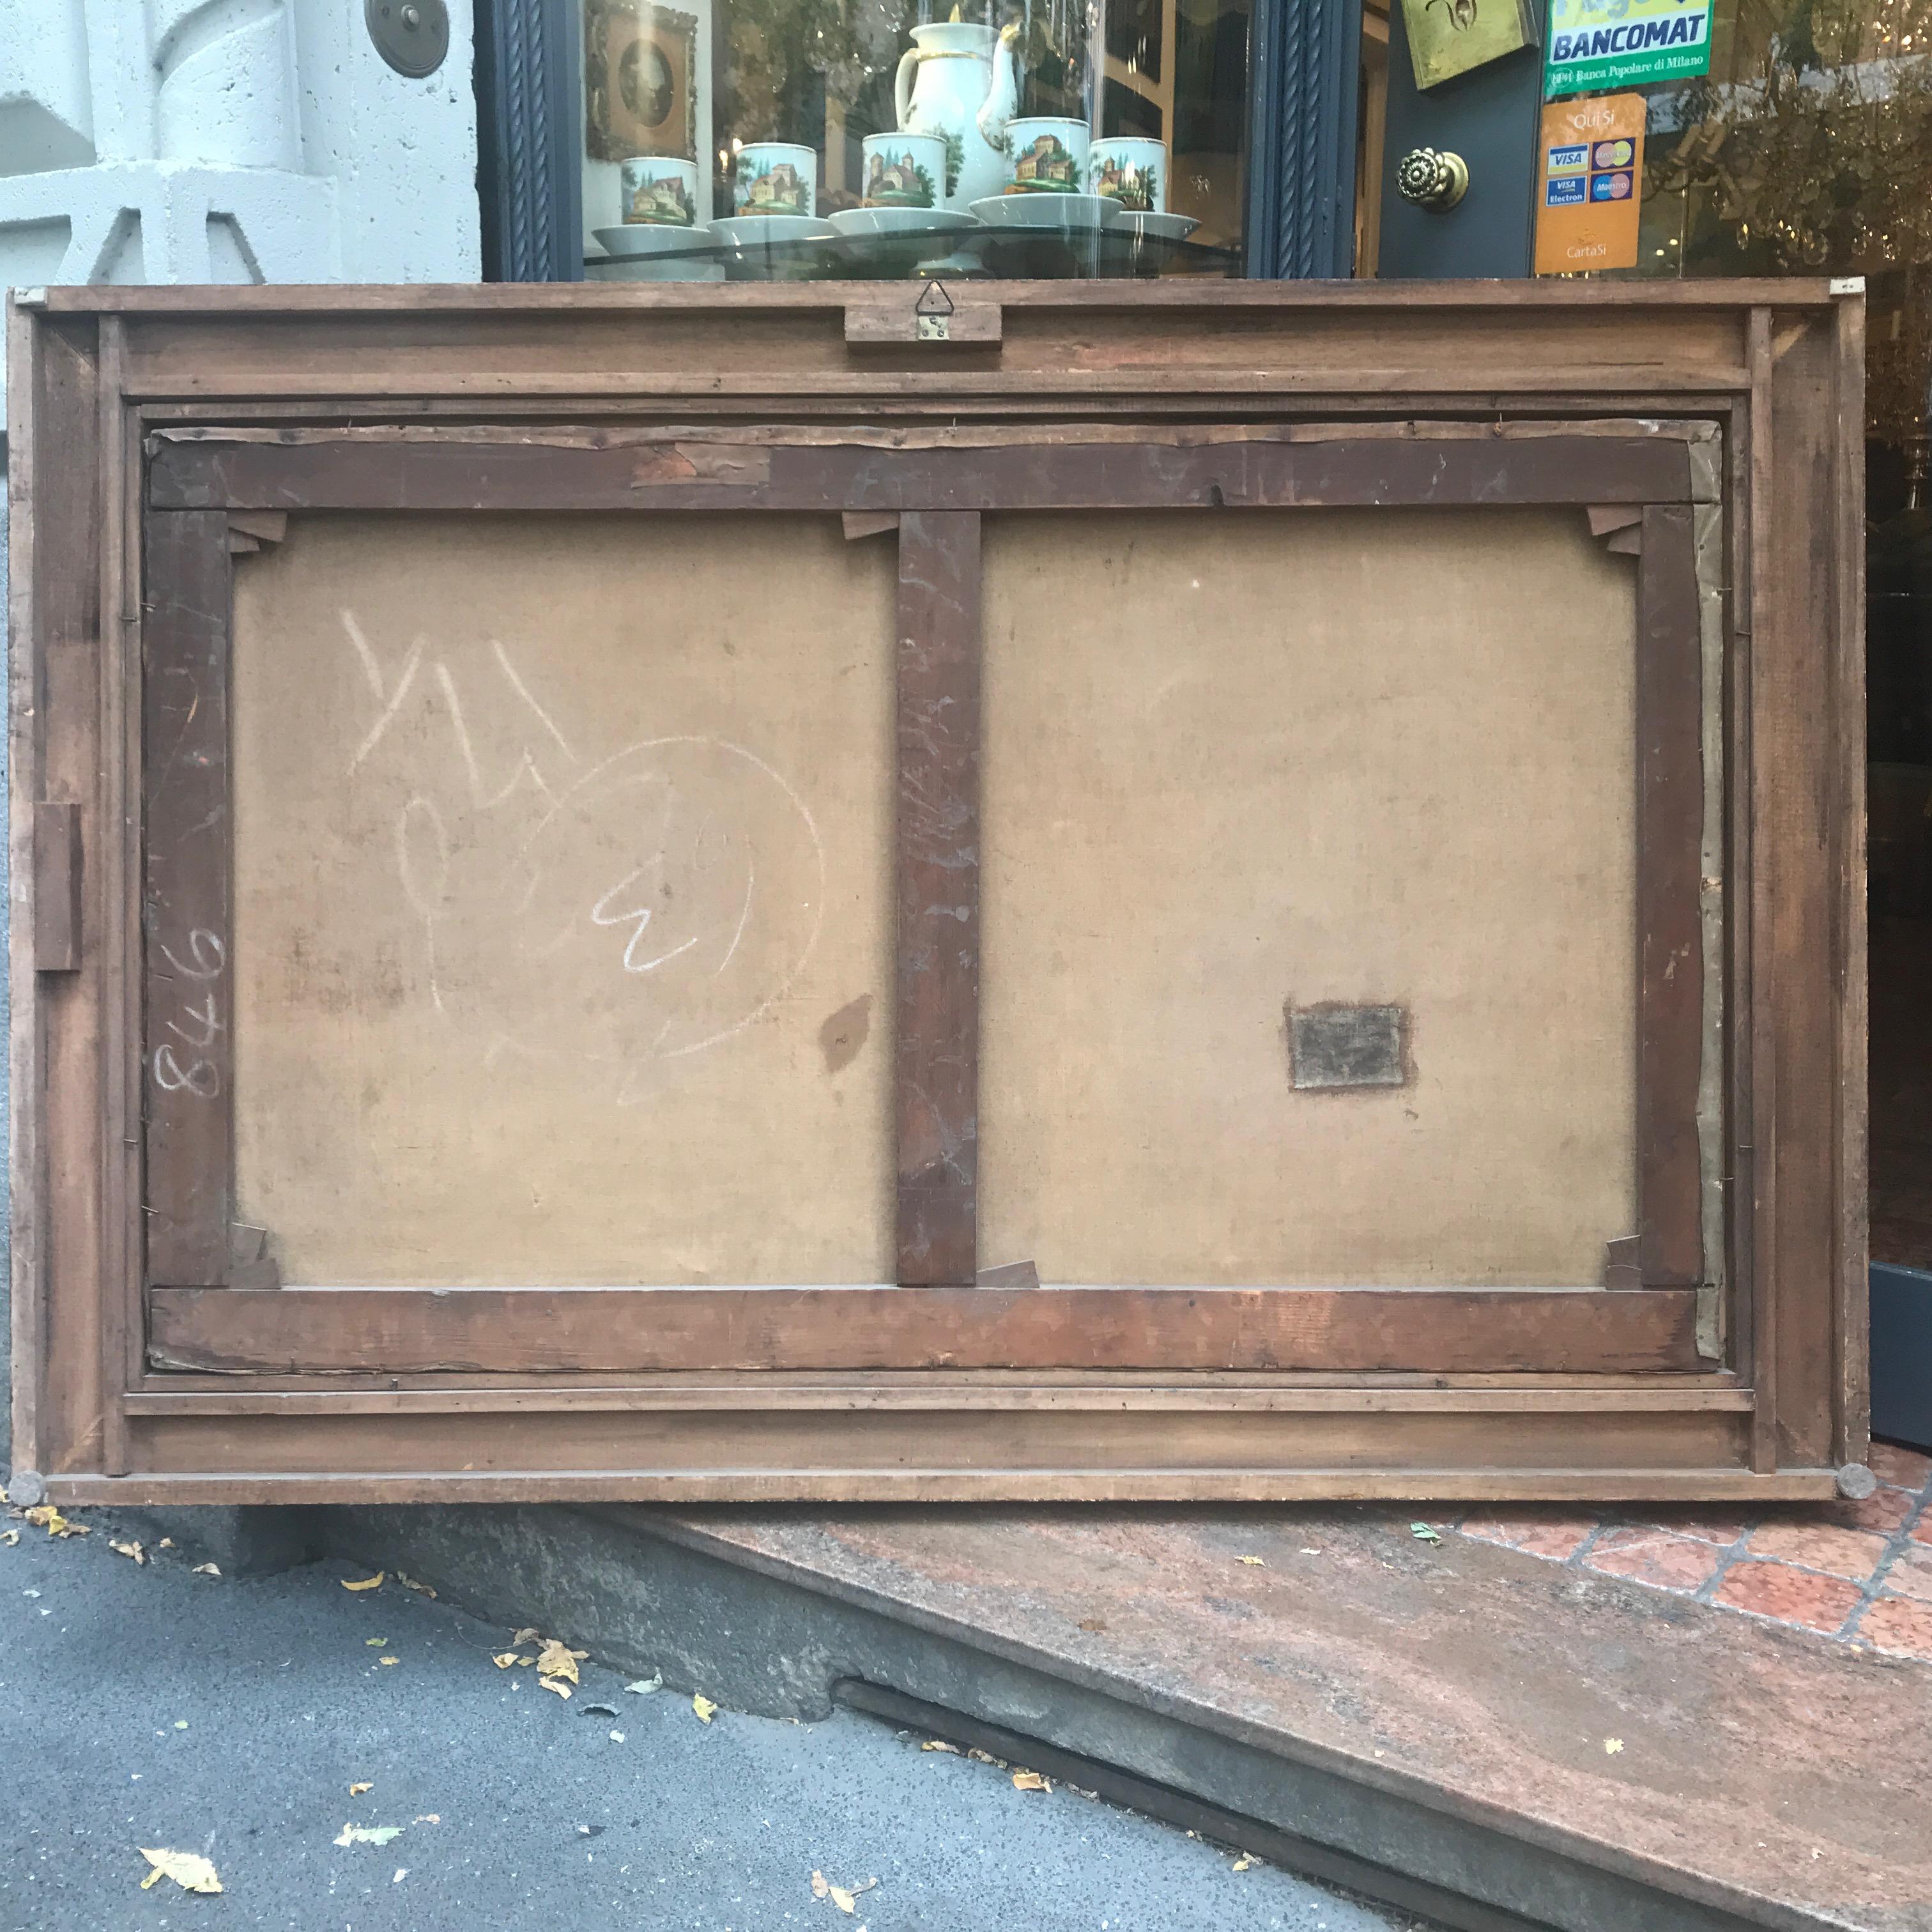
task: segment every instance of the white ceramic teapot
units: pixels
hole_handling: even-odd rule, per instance
[[[896,74],[895,98],[898,126],[902,130],[940,136],[947,143],[946,178],[939,204],[949,209],[964,209],[973,200],[1001,193],[1010,173],[1006,127],[1018,106],[1018,82],[1012,48],[1016,30],[960,22],[954,20],[913,28],[914,46],[902,56]]]

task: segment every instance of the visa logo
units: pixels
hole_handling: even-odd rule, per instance
[[[1548,152],[1547,172],[1552,175],[1562,172],[1580,170],[1585,168],[1588,152],[1587,144],[1552,147]]]
[[[1546,205],[1552,207],[1585,205],[1586,200],[1586,184],[1581,177],[1563,179],[1552,179],[1546,183]]]

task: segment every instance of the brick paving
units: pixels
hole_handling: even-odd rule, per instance
[[[1824,1634],[1850,1646],[1932,1663],[1932,1457],[1894,1444],[1874,1443],[1869,1462],[1882,1486],[1868,1500],[1813,1507],[1775,1506],[1750,1514],[1728,1505],[1594,1512],[1550,1508],[1475,1510],[1436,1521],[1437,1527],[1478,1541],[1511,1548],[1575,1569],[1606,1574],[1793,1628]]]

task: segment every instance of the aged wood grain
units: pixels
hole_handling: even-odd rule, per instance
[[[292,440],[154,440],[149,501],[160,508],[241,510],[787,509],[865,511],[1336,506],[1642,504],[1690,500],[1694,478],[1684,441],[1643,434],[1472,438],[1466,434],[1299,440],[1256,436],[1206,442],[1154,437],[1124,442],[1072,427],[1045,434],[1016,431],[1003,444],[886,448],[800,434],[796,442],[729,442],[675,435],[567,443],[508,434],[491,440],[309,435]]]
[[[98,445],[98,565],[101,622],[98,830],[92,896],[104,962],[124,960],[140,929],[140,814],[133,802],[141,767],[139,644],[140,530],[139,430],[125,400],[126,328],[124,318],[104,315],[99,321],[97,418]],[[125,1473],[130,1457],[123,1396],[142,1374],[143,1343],[140,1041],[142,984],[136,973],[104,974],[101,1000],[102,1062],[100,1099],[105,1168],[102,1243],[103,1468],[111,1475]]]
[[[81,965],[82,841],[80,808],[73,802],[41,801],[32,808],[34,967],[40,972],[74,972]]]
[[[168,445],[278,445],[286,448],[389,446],[418,442],[464,446],[484,454],[502,443],[560,450],[676,448],[690,468],[678,473],[730,481],[724,468],[754,448],[838,446],[880,450],[994,449],[1040,443],[1155,444],[1177,448],[1244,442],[1316,443],[1374,440],[1537,443],[1552,436],[1702,443],[1714,442],[1735,399],[1720,393],[1669,416],[1650,412],[1654,398],[1592,397],[1592,415],[1543,416],[1477,421],[1442,416],[1426,408],[1360,419],[1243,413],[1240,420],[1101,419],[876,422],[814,420],[805,412],[781,422],[731,420],[658,424],[635,421],[614,402],[593,424],[521,420],[542,405],[508,398],[486,423],[410,411],[406,420],[368,422],[300,403],[237,404],[213,422],[199,420],[203,412],[178,404],[146,404],[138,411],[154,453]],[[1698,483],[1699,500],[1716,500],[1716,484],[1708,476]],[[244,523],[256,535],[285,536],[286,523],[263,529]]]
[[[1690,510],[1684,506],[1652,506],[1644,511],[1637,610],[1639,1072],[1637,1094],[1640,1270],[1646,1287],[1694,1286],[1702,1280],[1702,1180],[1696,1111],[1702,1052],[1702,945],[1700,876],[1704,802],[1702,741],[1702,670],[1699,601]]]
[[[226,518],[219,512],[152,512],[146,520],[143,751],[146,1184],[147,1280],[152,1283],[206,1286],[225,1280],[233,1166],[228,676],[230,586]]]
[[[898,1280],[907,1285],[970,1285],[976,1280],[980,929],[980,523],[972,513],[912,512],[901,518],[897,618],[896,1027],[895,1047]]]
[[[1004,339],[988,370],[963,366],[973,358],[913,345],[854,351],[844,338],[846,307],[878,299],[877,284],[550,290],[519,302],[482,298],[469,308],[429,292],[409,302],[368,297],[335,308],[269,298],[230,310],[189,300],[129,309],[142,394],[232,399],[355,393],[362,396],[686,394],[712,406],[732,396],[897,398],[971,394],[995,373],[1005,393],[1079,396],[1114,412],[1183,389],[1233,394],[1546,390],[1648,392],[1735,383],[1743,360],[1736,304],[1642,291],[1610,301],[1594,291],[1562,316],[1546,296],[1526,299],[1507,284],[1443,285],[1428,291],[1336,286],[1325,303],[1281,284],[1231,283],[1214,287],[1059,283],[998,285],[974,292],[1004,310]],[[740,354],[721,369],[716,346],[726,317]]]
[[[1833,1460],[1863,1462],[1870,1447],[1870,1352],[1861,1341],[1869,1332],[1869,1006],[1866,879],[1867,756],[1864,670],[1866,595],[1864,422],[1865,304],[1844,298],[1834,304],[1834,485],[1828,501],[1836,524],[1830,538],[1834,565],[1831,676],[1834,743],[1830,748],[1834,932],[1838,1064],[1833,1106],[1837,1120],[1837,1200]]]
[[[1720,1313],[1725,1365],[1748,1380],[1755,1358],[1755,1142],[1753,1076],[1755,1011],[1751,982],[1754,906],[1748,883],[1754,875],[1751,854],[1750,656],[1753,559],[1752,475],[1752,403],[1744,395],[1733,399],[1726,417],[1723,488],[1726,510],[1726,560],[1730,577],[1724,602],[1725,686],[1723,698],[1724,860],[1721,887],[1725,940],[1722,987],[1726,1059],[1724,1265],[1726,1277]]]
[[[597,1376],[507,1386],[262,1388],[257,1377],[240,1390],[209,1385],[220,1378],[154,1377],[178,1385],[129,1396],[128,1413],[143,1417],[416,1414],[582,1412],[752,1410],[770,1408],[778,1395],[788,1408],[934,1412],[974,1408],[994,1411],[1285,1412],[1330,1414],[1423,1414],[1502,1416],[1523,1412],[1582,1416],[1750,1412],[1750,1392],[1736,1387],[1697,1388],[1670,1377],[1590,1378],[1607,1387],[1577,1387],[1552,1378],[1529,1387],[1310,1386],[1300,1377],[1248,1378],[1232,1372],[1132,1379],[1120,1373],[1065,1374],[1048,1382],[1036,1372],[1020,1382],[1010,1372],[885,1372],[812,1374],[768,1371],[739,1376],[667,1372],[623,1384]]]
[[[917,344],[923,353],[944,353],[950,350],[997,347],[1003,340],[1003,313],[998,301],[989,300],[962,284],[948,285],[944,302],[916,312],[915,304],[932,301],[916,284],[874,284],[865,296],[846,302],[844,312],[844,338],[849,346],[862,347]],[[920,326],[921,313],[933,314],[943,318],[945,334],[938,339],[922,338]]]
[[[707,1368],[1020,1368],[1513,1371],[1527,1373],[1687,1370],[1696,1366],[1691,1291],[1251,1290],[1112,1287],[431,1290],[292,1287],[272,1292],[158,1289],[152,1294],[151,1360],[155,1366],[230,1372],[351,1372],[376,1361],[392,1374],[457,1370],[522,1372]]]
[[[1756,1400],[1745,1378],[1703,1364],[1694,1370],[1491,1372],[1173,1370],[1155,1372],[1084,1369],[880,1370],[740,1372],[731,1370],[557,1372],[531,1378],[470,1370],[398,1376],[376,1371],[254,1374],[240,1384],[217,1373],[148,1369],[140,1384],[142,1394],[342,1393],[520,1394],[533,1400],[546,1390],[567,1397],[592,1392],[761,1388],[774,1391],[832,1388],[867,1393],[963,1384],[992,1396],[1050,1406],[1069,1392],[1106,1391],[1128,1400],[1150,1388],[1190,1399],[1240,1401],[1257,1391],[1312,1391],[1338,1398],[1356,1393],[1372,1403],[1385,1394],[1432,1391],[1454,1394],[1478,1391],[1542,1399],[1556,1392],[1574,1393],[1586,1402],[1652,1396],[1672,1403],[1679,1395],[1722,1399],[1748,1412]]]
[[[1749,382],[1744,409],[1748,470],[1744,502],[1743,661],[1738,680],[1742,716],[1734,755],[1734,787],[1744,795],[1744,836],[1738,848],[1747,862],[1742,895],[1750,902],[1740,935],[1749,949],[1738,956],[1748,1030],[1734,1102],[1742,1114],[1738,1166],[1744,1232],[1738,1250],[1750,1257],[1751,1292],[1745,1298],[1740,1324],[1750,1378],[1759,1400],[1754,1418],[1753,1468],[1762,1474],[1779,1462],[1778,1295],[1767,1290],[1778,1277],[1778,998],[1772,934],[1780,842],[1768,816],[1780,788],[1779,776],[1766,764],[1760,734],[1770,727],[1776,652],[1773,547],[1777,465],[1770,310],[1755,304],[1746,317]]]
[[[1834,299],[1831,279],[1812,277],[1549,284],[1528,280],[1419,282],[1216,280],[1207,286],[1187,278],[1162,281],[1065,280],[975,284],[975,292],[1007,308],[1032,311],[1316,310],[1462,310],[1522,314],[1630,310],[1738,311],[1754,304],[1826,305]],[[238,316],[259,318],[300,315],[455,316],[698,312],[724,316],[843,313],[850,302],[878,298],[876,281],[820,283],[500,285],[375,284],[320,286],[295,284],[214,289],[190,286],[52,286],[40,292],[51,313]]]
[[[112,1276],[110,1219],[121,1204],[112,1190],[99,1106],[108,1071],[101,866],[82,868],[80,970],[38,980],[28,1000],[40,1030],[44,1104],[42,1226],[46,1241],[43,1310],[50,1468],[76,1460],[112,1472],[120,1462],[119,1420],[110,1400],[121,1380],[112,1367],[122,1308],[99,1284]],[[84,852],[100,854],[107,841],[100,719],[112,682],[96,555],[104,458],[96,438],[101,391],[98,331],[79,321],[50,332],[46,344],[38,428],[42,489],[31,518],[37,527],[32,565],[39,622],[53,621],[38,666],[39,796],[76,802]],[[28,938],[15,925],[16,946]]]
[[[603,1471],[595,1474],[355,1472],[322,1464],[302,1474],[144,1474],[114,1481],[76,1475],[50,1481],[49,1494],[63,1505],[302,1504],[340,1502],[350,1494],[359,1504],[655,1502],[691,1506],[703,1503],[1205,1503],[1363,1501],[1618,1502],[1826,1502],[1835,1494],[1831,1470],[1795,1471],[1762,1476],[1724,1466],[1662,1468],[1648,1460],[1621,1468],[1593,1471],[1566,1462],[1532,1470],[1493,1463],[1456,1471],[1384,1471],[1360,1463],[1282,1472],[1220,1468],[1211,1470],[1025,1471],[916,1468],[860,1472],[814,1464],[794,1470],[747,1472],[737,1466],[663,1473]]]
[[[435,1414],[142,1417],[134,1426],[136,1467],[160,1473],[240,1468],[295,1474],[323,1468],[356,1478],[379,1478],[397,1470],[454,1477],[468,1470],[570,1474],[600,1468],[617,1474],[836,1468],[854,1478],[924,1470],[1041,1475],[1157,1474],[1172,1481],[1234,1468],[1288,1478],[1305,1471],[1450,1474],[1502,1469],[1628,1470],[1647,1458],[1662,1469],[1741,1469],[1748,1418],[1736,1412],[1696,1411],[1575,1417],[1532,1411],[1501,1417],[1414,1411],[1369,1416],[1293,1411],[1166,1412],[1157,1418],[1122,1411],[980,1410],[964,1407],[922,1414],[875,1409],[676,1410]]]
[[[1453,418],[1466,434],[1541,434],[1553,423],[1583,434],[1592,420],[1613,425],[1634,418],[1669,434],[1684,418],[1725,422],[1748,384],[1742,356],[1706,380],[1659,385],[1654,374],[1579,388],[1501,383],[1478,391],[1435,388],[1421,372],[1401,388],[1326,387],[1243,394],[1237,405],[1203,410],[1196,392],[1143,387],[1111,406],[1100,394],[1082,398],[1078,420],[1100,429],[1161,430],[1214,416],[1239,416],[1244,425],[1287,426],[1304,435],[1401,432],[1405,422]],[[408,427],[418,434],[474,431],[478,412],[459,398],[420,394],[374,409],[357,398],[321,394],[230,398],[221,405],[218,428],[206,424],[207,406],[178,397],[146,396],[136,412],[148,431],[226,440],[232,430],[371,428]],[[556,398],[542,391],[496,394],[488,412],[491,428],[584,437],[609,432],[685,433],[699,425],[744,435],[772,432],[774,411],[757,396],[716,390],[702,402],[682,402],[678,394],[618,392],[574,398],[574,428],[560,430]],[[956,435],[970,428],[962,397],[937,389],[850,389],[830,383],[788,398],[784,426],[836,426],[857,440],[856,417],[874,434],[938,430]],[[1060,426],[1070,418],[1065,400],[1029,380],[1008,386],[1003,371],[998,425]],[[1489,420],[1470,420],[1478,409]]]
[[[86,1160],[98,1138],[86,1104],[92,1066],[84,988],[77,981],[38,983],[34,805],[54,790],[81,798],[90,761],[85,722],[91,709],[98,621],[97,586],[86,562],[94,471],[89,432],[95,397],[89,323],[48,326],[9,302],[6,371],[9,411],[9,793],[10,1054],[10,1134],[13,1467],[35,1472],[98,1453],[96,1254],[92,1244],[100,1205],[97,1172]],[[55,1319],[56,1252],[64,1264],[58,1287],[68,1299]]]
[[[1593,504],[1586,507],[1586,514],[1592,535],[1604,538],[1634,525],[1641,524],[1643,506],[1640,504]]]
[[[1846,1094],[1840,1042],[1850,946],[1860,916],[1845,907],[1846,828],[1838,822],[1850,800],[1841,762],[1859,736],[1858,719],[1841,713],[1847,695],[1839,656],[1858,644],[1844,633],[1840,492],[1852,486],[1842,472],[1839,382],[1856,379],[1839,364],[1832,316],[1796,316],[1781,310],[1771,314],[1768,408],[1772,459],[1762,513],[1767,539],[1765,580],[1756,608],[1753,753],[1757,777],[1754,844],[1766,885],[1755,938],[1769,968],[1772,1037],[1756,1075],[1770,1080],[1772,1240],[1760,1243],[1761,1313],[1770,1316],[1777,1463],[1827,1460],[1836,1438],[1840,1381],[1838,1324],[1844,1262],[1840,1218],[1849,1136],[1858,1136],[1863,1093]]]

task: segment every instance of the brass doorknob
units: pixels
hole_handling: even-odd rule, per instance
[[[1439,211],[1451,208],[1462,200],[1469,184],[1469,170],[1461,156],[1452,152],[1418,147],[1404,155],[1400,164],[1396,184],[1402,196],[1424,207]]]

